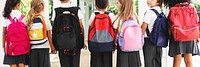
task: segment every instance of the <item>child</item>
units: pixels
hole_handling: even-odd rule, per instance
[[[94,36],[91,36],[92,37],[94,37],[94,38],[91,38],[93,40],[90,40],[90,37],[91,33],[92,34],[91,32],[93,31],[97,31],[97,30],[96,26],[97,27],[101,22],[102,21],[98,22],[98,18],[97,16],[101,15],[108,16],[107,18],[103,18],[102,20],[111,19],[110,21],[107,21],[107,25],[105,21],[104,24],[106,27],[109,22],[111,25],[114,18],[114,14],[113,13],[109,13],[107,12],[107,8],[109,5],[109,0],[95,0],[95,6],[97,11],[96,11],[93,13],[92,14],[89,20],[90,29],[88,30],[90,31],[89,34],[88,39],[89,37],[88,46],[89,47],[91,54],[90,67],[112,67],[112,52],[114,49],[112,51],[112,48],[114,48],[114,40],[113,43],[113,44],[106,44],[108,43],[104,41],[106,40],[107,41],[111,41],[113,40],[108,40],[110,39],[108,35],[107,37],[109,38],[105,39],[104,38],[103,36],[100,36],[102,32],[101,30],[98,30],[100,32],[96,32],[96,34],[94,34]],[[97,47],[101,50],[101,48],[104,45],[110,45],[111,47],[111,50],[108,49],[110,49],[108,46],[104,46],[105,48],[102,49],[103,51],[100,51],[97,49],[97,52],[96,50],[92,50],[93,47],[94,49],[99,45],[101,46]],[[101,39],[101,41],[105,43],[101,44],[100,41],[99,44],[97,44],[98,38],[97,40],[97,41],[95,41],[95,37],[96,37],[97,38],[99,37],[98,36],[102,38],[102,39],[99,38],[99,42]],[[105,35],[108,33],[104,31],[103,34]],[[114,34],[114,29],[112,28],[113,30],[113,31],[111,30],[110,32],[113,32]],[[99,25],[100,27],[105,27],[100,25]],[[107,27],[110,28],[113,26],[109,26],[111,27]],[[96,43],[95,44],[92,42],[96,42]],[[103,50],[107,50],[109,51],[105,51]],[[96,45],[96,47],[93,46]]]
[[[173,67],[180,67],[182,59],[183,56],[184,58],[185,66],[188,67],[193,67],[192,62],[192,56],[195,55],[199,55],[199,50],[198,45],[196,40],[186,41],[175,41],[175,37],[171,35],[170,38],[169,51],[168,55],[169,53],[169,56],[174,58]],[[186,2],[184,3],[189,3],[189,5],[190,5],[194,8],[195,7],[191,5],[193,4],[190,4],[191,2],[191,0],[170,0],[172,1],[165,0],[164,3],[166,7],[170,7],[168,8],[170,9],[176,5],[177,4],[182,3]],[[197,16],[196,18],[195,15],[192,17],[196,19],[192,19],[195,21],[198,20],[197,22],[199,21]],[[170,19],[170,16],[174,14],[169,13],[169,20],[171,21],[170,24],[172,24],[172,21],[171,20],[173,19]],[[192,21],[188,21],[190,22],[184,22],[185,24],[189,23],[187,24],[192,24]],[[193,8],[191,8],[190,8],[188,14],[190,11],[194,11],[196,14],[196,10],[190,10],[191,9]],[[185,21],[184,19],[190,20],[192,18],[188,19],[190,18],[186,18],[182,19],[183,22],[183,20]],[[177,22],[173,22],[174,23],[179,23]],[[187,27],[185,26],[187,25],[183,26],[183,27]],[[171,28],[170,30],[172,30]],[[197,30],[199,30],[198,28]],[[188,36],[187,34],[186,36]],[[182,10],[182,7],[181,8]],[[171,10],[170,11],[171,13]]]
[[[61,4],[60,3],[59,7],[56,7],[53,13],[52,21],[53,20],[54,20],[53,33],[53,42],[56,49],[57,51],[58,49],[60,62],[61,67],[79,67],[80,65],[80,60],[81,48],[83,48],[84,43],[84,30],[82,20],[83,18],[80,9],[77,7],[75,7],[70,4],[70,0],[60,0]],[[78,40],[74,41],[73,43],[72,42],[71,40],[74,39],[73,37],[69,39],[64,39],[74,35],[78,37]],[[72,48],[74,49],[69,48],[74,44],[74,42],[76,42],[76,47]],[[66,38],[63,39],[59,38],[60,35],[61,35]],[[73,33],[72,35],[64,34],[65,33]],[[63,28],[68,28],[70,29],[68,30],[64,30]],[[72,31],[71,28],[72,29],[76,31],[78,31],[74,33]],[[65,42],[63,43],[58,43],[58,40],[61,39],[59,42]],[[59,33],[59,30],[63,30],[61,31]],[[85,49],[87,47],[85,46],[84,46]],[[65,18],[67,20],[64,20]],[[73,26],[71,25],[72,23],[73,25]],[[59,34],[60,33],[61,33],[63,34]],[[62,19],[63,17],[64,19]],[[71,41],[71,43],[69,42]],[[73,21],[74,20],[76,21]],[[64,45],[66,46],[63,46]]]
[[[31,8],[28,14],[28,19],[27,23],[29,31],[29,35],[31,42],[30,60],[29,66],[32,67],[51,67],[50,64],[49,47],[50,44],[51,53],[54,53],[55,55],[55,49],[52,43],[51,32],[52,28],[50,22],[49,23],[48,18],[43,17],[43,14],[42,16],[44,9],[44,1],[42,0],[32,0],[31,3]]]
[[[117,4],[118,12],[119,12],[116,19],[115,18],[114,24],[114,28],[117,29],[118,33],[117,31],[118,34],[120,30],[121,32],[121,29],[120,29],[123,23],[124,22],[128,19],[130,19],[138,22],[134,24],[139,24],[137,17],[136,12],[134,8],[135,7],[134,2],[133,0],[118,0],[116,6]],[[139,51],[124,52],[119,45],[121,44],[118,44],[117,53],[117,67],[140,67],[141,65],[140,57],[139,52]]]
[[[23,14],[19,11],[20,7],[20,0],[6,0],[6,3],[4,9],[3,16],[6,20],[4,24],[3,22],[3,34],[2,38],[3,36],[2,41],[3,45],[2,46],[5,51],[5,45],[9,43],[6,43],[6,38],[7,40],[6,36],[8,35],[7,33],[8,29],[7,31],[9,25],[12,23],[10,19],[9,21],[9,17],[10,15],[13,19],[15,16],[15,18],[19,20],[19,19],[22,15]],[[4,59],[3,65],[4,64],[9,64],[10,66],[11,67],[22,67],[26,66],[24,64],[26,63],[25,60],[26,55],[12,56],[5,54]],[[23,23],[25,20],[25,18],[23,18],[22,21]]]
[[[158,47],[151,43],[149,38],[148,38],[146,34],[145,38],[143,50],[144,55],[145,67],[159,67],[163,66],[161,64],[162,59],[161,61],[162,55],[162,48],[160,47]],[[145,33],[146,29],[149,29],[149,31],[152,31],[153,27],[154,24],[157,17],[156,13],[152,10],[151,9],[155,9],[155,10],[159,12],[157,13],[161,13],[161,8],[160,6],[162,5],[161,0],[147,0],[147,5],[151,8],[148,10],[147,10],[144,16],[142,27],[142,30],[143,34]]]

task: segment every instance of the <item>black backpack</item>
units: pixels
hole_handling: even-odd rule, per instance
[[[56,15],[54,22],[54,24],[52,32],[52,38],[54,46],[57,49],[55,50],[60,50],[65,52],[63,53],[75,55],[77,53],[75,52],[79,50],[83,47],[84,43],[84,39],[82,34],[81,33],[81,29],[79,20],[78,16],[78,12],[79,8],[77,7],[66,8],[62,8],[60,7],[55,9]]]

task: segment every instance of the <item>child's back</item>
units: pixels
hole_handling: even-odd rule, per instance
[[[108,4],[108,0],[96,0],[95,3],[97,11],[96,11],[93,13],[92,14],[89,21],[90,28],[89,33],[89,37],[88,35],[89,39],[88,46],[91,53],[91,67],[112,67],[112,52],[114,49],[114,45],[115,47],[114,42],[115,36],[113,26],[112,28],[113,23],[112,23],[114,18],[114,14],[110,13],[107,13],[106,7],[107,9],[109,2]],[[106,34],[109,33],[109,35]],[[106,22],[101,22],[104,21]],[[95,42],[97,43],[94,43]]]

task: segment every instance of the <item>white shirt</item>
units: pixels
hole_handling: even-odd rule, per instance
[[[18,20],[21,16],[23,14],[18,10],[12,10],[10,14],[10,15],[13,19],[15,16]],[[9,26],[11,23],[9,19],[5,19],[5,22],[2,23],[2,26],[5,27]],[[24,22],[26,21],[24,17],[22,21],[22,22],[26,23]]]
[[[95,13],[92,13],[90,18],[89,21],[89,25],[91,25],[95,17]],[[114,17],[115,17],[113,13],[109,13],[109,16],[112,22],[114,21]],[[95,11],[101,13],[99,14],[104,14],[104,12],[98,11]]]
[[[161,12],[161,8],[158,6],[154,6],[156,7],[153,7],[148,10],[146,12],[143,19],[143,23],[144,22],[148,24],[147,30],[148,28],[150,32],[152,31],[153,27],[154,24],[157,17],[156,13],[154,11],[150,10],[150,9],[154,9],[158,11],[160,14]],[[145,32],[145,37],[147,37],[147,34]]]
[[[62,7],[67,8],[73,7],[74,6],[69,3],[61,3],[60,6],[54,8]],[[78,16],[80,20],[84,18],[83,17],[81,11],[82,10],[78,10]],[[53,12],[52,19],[50,20],[54,21],[55,17],[55,9]]]

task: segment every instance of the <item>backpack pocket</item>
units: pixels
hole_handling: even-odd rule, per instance
[[[76,36],[75,32],[66,32],[64,33],[63,33],[57,36],[57,42],[58,44],[60,49],[70,49],[68,50],[73,49],[76,47],[77,44],[76,42],[76,38],[75,34]]]
[[[130,26],[125,28],[123,33],[122,36],[120,36],[118,40],[120,47],[122,50],[122,51],[129,52],[133,51],[137,51],[141,49],[142,49],[143,44],[143,40],[142,37],[143,39],[141,28],[138,26]]]
[[[27,44],[31,44],[27,42],[29,41],[25,40],[24,41],[18,42],[10,42],[8,46],[5,48],[7,48],[6,51],[8,55],[12,56],[16,56],[23,55],[29,52],[30,46]]]
[[[174,37],[175,41],[189,41],[194,40],[199,38],[199,26],[195,26],[195,27],[183,29],[178,27],[174,27],[174,31],[173,34],[174,32]]]

